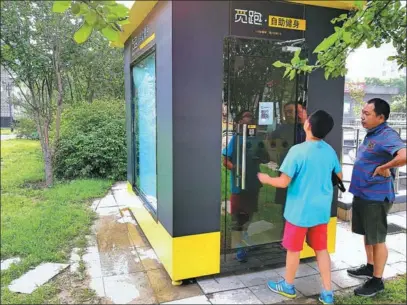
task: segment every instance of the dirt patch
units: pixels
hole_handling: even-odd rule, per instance
[[[45,181],[30,181],[23,183],[21,186],[21,188],[26,188],[36,190],[40,190],[46,188],[46,184]]]
[[[49,301],[49,304],[107,304],[107,302],[100,298],[96,295],[95,291],[89,288],[89,282],[90,282],[88,278],[83,278],[78,274],[71,273],[68,269],[56,277],[54,281],[59,291],[55,297]]]

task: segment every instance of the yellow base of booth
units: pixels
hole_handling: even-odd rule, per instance
[[[220,244],[221,236],[220,232],[207,233],[173,238],[162,225],[159,221],[156,221],[142,204],[130,208],[137,222],[146,236],[152,247],[171,278],[174,282],[186,279],[200,277],[220,273],[220,264],[221,260],[220,253]],[[329,252],[335,252],[336,222],[336,217],[332,217],[328,227],[328,246]],[[304,249],[301,253],[301,258],[306,258],[315,256],[314,252],[305,242]],[[135,196],[132,187],[128,182],[128,192]]]

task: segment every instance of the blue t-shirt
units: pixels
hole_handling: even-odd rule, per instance
[[[372,176],[376,168],[387,163],[393,159],[395,154],[401,149],[407,147],[401,139],[397,132],[385,123],[384,123],[368,131],[363,143],[359,147],[353,169],[351,183],[349,190],[353,195],[366,200],[379,201],[385,202],[386,198],[389,202],[395,201],[394,186],[394,169],[392,170],[393,176],[388,177],[378,176]]]
[[[280,168],[280,171],[288,176],[292,179],[288,188],[284,218],[289,222],[300,227],[312,227],[321,224],[327,224],[330,219],[331,207],[333,195],[332,172],[340,173],[341,169],[339,161],[335,151],[328,143],[322,141],[309,141],[293,146],[289,151]]]
[[[260,172],[260,163],[267,163],[269,158],[267,151],[261,138],[257,137],[247,137],[246,152],[246,186],[245,190],[252,192],[258,192],[261,187],[261,184],[257,176],[258,172]],[[238,136],[234,134],[231,139],[226,148],[223,149],[222,154],[226,157],[236,166],[237,160],[237,153],[236,149]],[[236,168],[231,171],[230,178],[231,192],[234,194],[238,194],[241,192],[241,188],[236,185]],[[239,135],[240,145],[240,161],[241,163],[243,144],[243,137]]]

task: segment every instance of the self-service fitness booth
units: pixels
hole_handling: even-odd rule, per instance
[[[283,215],[286,191],[259,185],[256,173],[260,171],[275,176],[279,175],[278,169],[290,147],[298,142],[299,111],[306,107],[308,114],[318,109],[325,109],[334,117],[335,125],[327,140],[341,156],[344,78],[325,80],[323,71],[317,71],[308,76],[298,75],[292,80],[283,77],[285,70],[272,66],[275,61],[289,62],[297,50],[312,62],[316,60],[312,52],[317,45],[335,30],[330,20],[351,9],[352,1],[135,1],[130,13],[130,23],[123,28],[122,39],[125,45],[125,87],[127,122],[128,168],[128,190],[138,195],[144,204],[132,209],[134,216],[174,283],[193,278],[243,269],[281,264],[285,261],[285,252],[281,245],[284,223]],[[248,212],[237,216],[230,199],[244,190],[252,194],[244,200],[248,206]],[[335,252],[337,194],[333,197],[329,236],[329,252]],[[246,248],[248,255],[244,263],[236,258],[236,252]],[[314,251],[305,244],[301,258],[314,257]],[[225,158],[233,155],[233,168],[227,169]],[[252,117],[250,122],[242,123],[242,115]]]

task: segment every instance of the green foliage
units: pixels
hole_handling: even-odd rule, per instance
[[[88,40],[93,30],[99,31],[108,40],[115,43],[116,46],[124,46],[120,41],[120,33],[122,30],[121,26],[128,23],[129,10],[125,5],[117,3],[114,1],[90,1],[80,0],[78,1],[54,1],[52,10],[56,13],[65,13],[68,9],[78,19],[82,22],[81,26],[74,35],[74,40],[80,44]]]
[[[398,54],[387,59],[390,61],[396,61],[400,69],[406,67],[407,60],[406,55],[406,31],[407,25],[406,6],[401,4],[401,0],[388,0],[384,1],[368,1],[364,7],[364,1],[355,1],[355,9],[346,14],[342,14],[330,22],[335,25],[335,32],[325,39],[316,47],[314,51],[317,55],[317,60],[313,65],[309,65],[306,60],[296,59],[290,63],[278,63],[279,67],[286,69],[285,77],[294,78],[296,73],[309,73],[317,69],[323,69],[325,78],[334,78],[345,75],[347,71],[346,66],[346,59],[351,52],[359,47],[363,44],[366,44],[368,48],[377,47],[387,43],[392,43]]]
[[[391,109],[391,112],[400,112],[407,113],[407,97],[405,93],[403,96],[398,96],[394,98],[390,105]]]
[[[96,178],[125,179],[127,159],[125,132],[125,109],[123,101],[96,101],[91,104],[85,103],[79,103],[65,109],[63,115],[61,130],[60,139],[55,152],[54,167],[55,175],[59,178],[67,179],[82,178]]]
[[[20,138],[35,139],[39,139],[38,134],[34,120],[31,119],[27,117],[23,117],[17,121],[16,128],[18,129],[17,132],[17,137]]]
[[[349,94],[352,99],[354,102],[353,106],[353,110],[355,117],[360,117],[364,104],[365,104],[364,99],[365,94],[364,90],[359,88],[357,85],[350,83],[349,84]]]
[[[405,95],[406,93],[406,77],[400,77],[398,78],[389,79],[371,78],[366,78],[365,83],[366,81],[366,85],[372,85],[388,87],[395,87],[399,89],[399,95]]]

